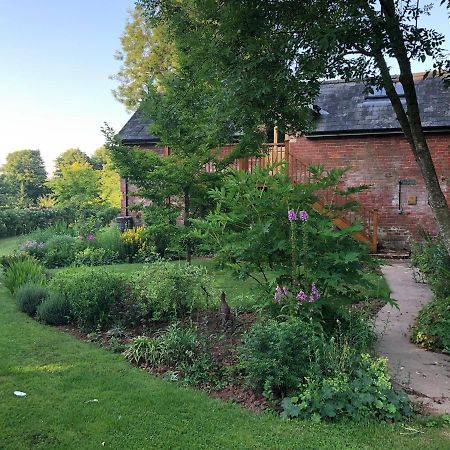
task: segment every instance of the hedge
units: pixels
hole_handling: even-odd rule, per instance
[[[4,237],[15,236],[29,233],[40,228],[46,228],[59,222],[72,223],[79,217],[97,217],[105,226],[119,214],[119,209],[110,207],[98,206],[86,208],[81,211],[69,206],[67,207],[43,208],[11,209],[0,209],[0,237]]]

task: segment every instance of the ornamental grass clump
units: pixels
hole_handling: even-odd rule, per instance
[[[37,260],[30,257],[22,259],[18,259],[10,263],[8,267],[4,270],[3,279],[5,287],[14,295],[20,287],[27,283],[31,283],[43,285],[46,281],[44,270]]]

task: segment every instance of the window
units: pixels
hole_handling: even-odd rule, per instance
[[[386,91],[384,88],[373,88],[373,93],[367,93],[365,96],[365,100],[387,100],[388,98]],[[403,86],[399,82],[395,83],[395,89],[400,98],[404,98],[404,93]]]

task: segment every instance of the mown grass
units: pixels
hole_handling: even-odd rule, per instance
[[[139,369],[133,368],[120,356],[79,340],[55,328],[44,326],[19,312],[13,300],[4,288],[0,287],[0,449],[92,449],[99,448],[122,449],[366,449],[444,449],[450,446],[447,429],[421,429],[421,433],[411,434],[400,425],[372,424],[368,425],[348,424],[315,424],[300,421],[286,422],[271,414],[257,414],[244,410],[238,406],[209,398],[206,394],[158,379]],[[22,390],[28,394],[24,399],[13,396],[13,390]]]
[[[238,406],[209,398],[206,394],[161,380],[129,365],[122,356],[111,353],[93,344],[83,342],[60,330],[40,324],[19,311],[13,299],[4,287],[0,285],[0,449],[94,449],[99,448],[122,449],[387,449],[439,449],[450,448],[449,432],[447,428],[429,429],[416,424],[408,425],[420,429],[420,433],[408,431],[402,425],[376,424],[315,424],[303,421],[284,421],[269,413],[258,414],[247,411]],[[244,288],[225,272],[219,276],[223,284],[239,292]],[[110,270],[130,272],[141,269],[142,265],[124,265],[110,266]],[[9,253],[13,239],[0,240],[0,254]],[[25,398],[14,397],[13,390],[22,390],[28,394]]]

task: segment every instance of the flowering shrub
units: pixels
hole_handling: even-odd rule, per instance
[[[146,245],[145,234],[145,228],[141,226],[134,228],[130,228],[124,231],[121,235],[121,239],[124,245],[126,255],[131,261],[140,251],[142,252]]]
[[[216,261],[230,268],[241,278],[251,278],[257,281],[266,298],[273,304],[274,291],[277,285],[288,289],[291,294],[278,296],[277,306],[289,304],[296,307],[289,310],[295,312],[300,302],[316,304],[313,309],[322,308],[323,304],[335,305],[364,299],[369,286],[363,274],[372,264],[367,246],[354,240],[351,235],[360,229],[358,223],[342,230],[336,229],[328,215],[322,215],[310,208],[316,200],[315,192],[322,189],[335,189],[337,195],[346,193],[337,190],[336,185],[343,171],[332,171],[325,175],[318,175],[311,183],[293,185],[288,177],[282,174],[270,175],[269,169],[252,172],[231,172],[224,180],[224,186],[210,193],[218,206],[203,220],[194,221],[198,234],[214,251]],[[267,187],[261,191],[260,186]]]
[[[40,242],[37,242],[36,240],[28,240],[19,245],[19,250],[27,253],[31,256],[33,256],[39,259],[43,257],[45,247],[44,243]]]

